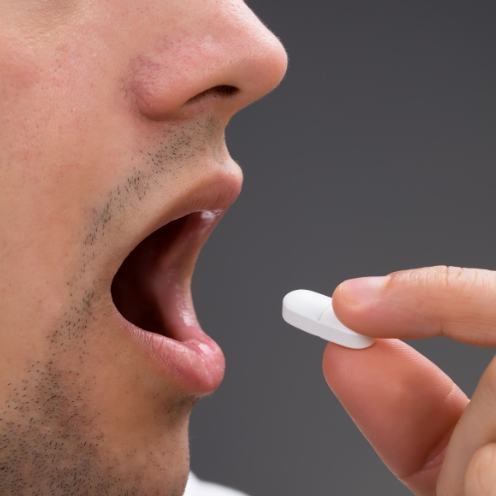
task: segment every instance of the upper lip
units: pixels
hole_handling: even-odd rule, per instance
[[[239,195],[241,190],[241,180],[239,176],[231,173],[221,172],[217,172],[212,174],[205,180],[196,185],[180,198],[177,202],[158,212],[157,216],[151,220],[138,235],[138,239],[144,239],[157,230],[175,220],[195,212],[206,211],[215,211],[223,214],[232,205]]]
[[[108,276],[112,278],[129,254],[144,240],[157,230],[176,220],[195,212],[206,211],[215,211],[220,219],[223,215],[237,199],[241,191],[243,179],[240,168],[234,162],[226,165],[220,170],[216,170],[189,187],[187,191],[170,204],[159,206],[153,215],[148,215],[135,231],[129,233],[125,240],[123,239],[114,255],[112,263],[107,266]],[[202,249],[200,245],[198,252]]]

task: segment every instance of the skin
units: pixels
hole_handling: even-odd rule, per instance
[[[182,390],[174,380],[158,373],[123,332],[115,317],[109,292],[113,276],[132,247],[150,233],[158,218],[172,212],[179,201],[221,176],[241,182],[241,170],[229,157],[224,142],[224,128],[237,111],[266,94],[281,81],[288,63],[282,46],[240,0],[88,0],[0,1],[0,343],[0,495],[182,495],[189,467],[188,420],[197,397]],[[323,368],[328,384],[393,473],[417,495],[482,496],[494,494],[496,485],[495,361],[488,367],[470,403],[453,381],[424,357],[397,339],[441,335],[484,347],[496,345],[496,274],[489,271],[436,267],[392,274],[373,294],[365,290],[365,282],[340,284],[333,297],[337,314],[350,328],[383,339],[369,350],[354,351],[330,345],[325,350]],[[218,86],[237,88],[235,94],[204,93]]]
[[[496,271],[437,266],[396,272],[382,278],[362,278],[345,281],[334,291],[333,306],[341,321],[357,331],[379,339],[371,348],[356,351],[329,344],[324,351],[323,370],[327,382],[345,408],[387,466],[416,496],[495,496],[496,487],[496,358],[491,362],[483,374],[470,401],[460,388],[434,364],[399,339],[422,338],[442,336],[469,344],[490,347],[496,346]]]
[[[173,379],[161,375],[123,332],[112,308],[110,289],[113,276],[132,247],[152,231],[157,219],[171,213],[182,197],[194,197],[196,190],[228,175],[236,185],[241,182],[241,170],[230,157],[224,144],[224,128],[237,111],[266,94],[282,80],[288,59],[279,41],[266,29],[242,1],[234,0],[43,0],[0,1],[0,275],[0,494],[33,495],[182,495],[189,469],[188,420],[197,396],[184,392]],[[221,85],[236,88],[234,94],[204,93]]]

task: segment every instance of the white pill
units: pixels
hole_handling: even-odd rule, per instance
[[[296,290],[289,293],[284,297],[283,302],[282,316],[285,321],[291,325],[310,334],[317,336],[327,341],[333,342],[342,346],[350,348],[359,349],[370,347],[375,341],[371,338],[357,333],[348,328],[338,320],[333,310],[332,303],[332,298],[309,290]]]

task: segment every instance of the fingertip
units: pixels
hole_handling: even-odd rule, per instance
[[[327,343],[323,353],[322,368],[325,379],[328,385],[334,392],[335,388],[339,391],[342,385],[348,384],[355,377],[357,380],[362,373],[366,373],[373,359],[379,352],[381,356],[384,352],[383,348],[384,346],[379,339],[373,346],[363,349],[354,349],[348,348],[332,343]],[[395,344],[391,343],[392,347]]]
[[[324,350],[323,355],[322,366],[324,374],[326,374],[330,365],[332,362],[332,358],[334,349],[336,346],[335,344],[328,342],[325,347]]]
[[[338,286],[333,294],[332,302],[335,313],[339,320],[345,325],[358,333],[375,338],[407,338],[424,336],[432,334],[432,324],[428,318],[423,318],[422,313],[418,312],[418,301],[403,295],[395,289],[392,276],[383,277],[369,277],[353,279],[345,281]]]
[[[372,305],[382,297],[387,287],[390,280],[390,276],[373,276],[371,277],[363,277],[346,280],[339,284],[334,293],[338,300],[342,300],[346,301],[348,307],[359,311]]]
[[[329,387],[332,387],[327,377],[331,374],[334,360],[333,359],[334,351],[338,346],[332,343],[327,343],[324,349],[322,363],[322,371],[325,379]]]
[[[381,323],[382,319],[381,314],[381,299],[379,295],[382,291],[383,285],[380,281],[384,278],[359,278],[345,281],[337,286],[332,296],[332,303],[335,314],[342,323],[351,329],[359,333],[367,335],[384,337],[376,332],[382,330]],[[367,280],[372,280],[369,285],[376,290],[376,296],[368,298],[365,296],[366,290],[361,286],[368,286]]]

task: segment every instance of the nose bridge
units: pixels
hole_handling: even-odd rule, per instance
[[[151,118],[160,119],[178,112],[188,101],[212,88],[230,86],[238,90],[235,95],[230,97],[231,105],[231,113],[261,97],[278,85],[285,73],[287,65],[287,55],[281,43],[243,3],[234,9],[211,9],[188,19],[187,24],[175,28],[166,33],[155,47],[137,58],[133,71],[133,88],[140,111]]]

